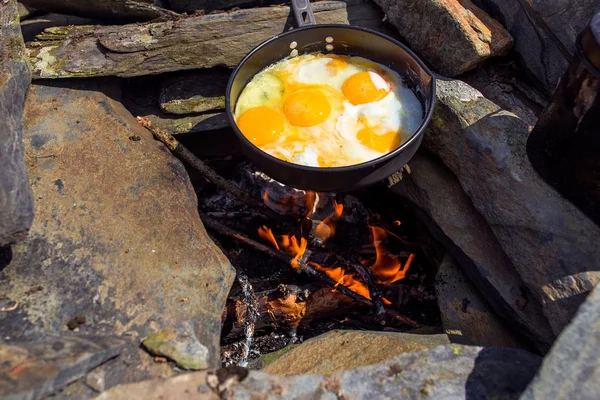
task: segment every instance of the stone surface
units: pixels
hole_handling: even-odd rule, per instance
[[[564,46],[554,35],[540,17],[531,7],[533,0],[473,0],[473,2],[488,12],[507,28],[514,39],[514,50],[518,55],[522,66],[535,78],[542,89],[548,94],[552,93],[563,73],[566,69],[571,55]],[[544,5],[548,3],[544,1]]]
[[[225,110],[225,94],[226,88],[231,72],[225,69],[208,69],[185,74],[180,74],[167,78],[163,83],[160,98],[160,107],[165,113],[176,114],[188,114],[192,113],[219,110]]]
[[[419,151],[409,163],[412,173],[405,175],[403,181],[392,187],[392,191],[408,199],[423,211],[417,214],[425,223],[433,234],[448,250],[496,312],[509,322],[509,325],[534,342],[538,349],[547,350],[555,338],[545,318],[539,301],[523,290],[523,281],[507,256],[487,222],[476,209],[456,178],[441,162],[425,152]],[[475,335],[481,339],[489,327],[482,326],[483,333]],[[447,297],[443,301],[454,301]],[[458,293],[454,295],[460,297]]]
[[[96,1],[74,0],[20,0],[24,4],[39,10],[58,13],[103,19],[110,21],[145,21],[160,18],[172,18],[178,16],[177,13],[154,5],[152,0],[108,0]]]
[[[129,384],[115,387],[100,394],[93,400],[149,400],[153,399],[158,400],[219,400],[220,398],[217,394],[212,391],[210,387],[206,385],[207,375],[207,371],[189,373],[169,379],[160,379]]]
[[[31,75],[25,53],[25,49],[19,26],[19,15],[16,1],[11,0],[0,3],[0,116],[0,183],[0,248],[23,237],[31,225],[33,218],[33,202],[32,193],[28,183],[27,170],[24,161],[22,114],[25,96],[30,82]]]
[[[186,321],[152,334],[142,341],[142,345],[153,355],[166,357],[172,360],[181,368],[188,370],[199,370],[209,368],[209,357],[208,350],[203,344],[199,342],[195,334],[193,325]]]
[[[450,255],[446,255],[439,266],[435,279],[435,290],[444,330],[452,342],[482,346],[497,347],[526,348],[522,339],[513,333],[506,322],[495,313],[487,303],[485,299]]]
[[[129,77],[218,66],[235,67],[244,56],[262,42],[292,27],[289,6],[260,7],[202,16],[194,16],[161,22],[115,26],[71,27],[48,28],[45,32],[37,36],[37,40],[27,44],[34,78],[53,78],[107,76]],[[349,23],[346,4],[339,1],[322,1],[314,4],[313,9],[318,23]]]
[[[186,375],[167,380],[143,382],[114,388],[98,396],[97,400],[145,399],[149,400],[170,398],[183,399],[331,399],[482,399],[517,399],[531,379],[542,359],[522,350],[451,345],[445,345],[417,352],[400,354],[383,363],[367,366],[323,376],[310,374],[283,376],[234,368]],[[137,393],[144,394],[137,398]]]
[[[42,335],[68,331],[67,323],[80,315],[86,322],[77,328],[82,334],[125,334],[133,341],[118,362],[106,371],[107,387],[119,383],[172,373],[168,364],[154,364],[151,356],[138,347],[142,337],[185,321],[193,324],[196,337],[208,350],[208,366],[218,366],[221,313],[235,272],[227,259],[209,238],[198,215],[196,196],[183,165],[159,142],[154,139],[117,100],[120,96],[117,82],[100,80],[53,82],[32,86],[28,95],[24,115],[27,161],[36,204],[36,217],[27,240],[13,247],[0,273],[0,293],[20,303],[16,311],[0,313],[0,336],[36,340]]]
[[[533,8],[567,49],[570,55],[574,54],[576,50],[576,39],[579,34],[589,23],[593,15],[600,11],[600,0],[530,0],[529,2]]]
[[[183,115],[177,115],[167,114],[160,109],[160,93],[162,82],[161,78],[151,77],[139,77],[141,78],[130,79],[122,83],[123,93],[123,103],[128,110],[135,116],[147,118],[153,125],[165,130],[173,135],[177,135],[221,129],[229,127],[229,124],[225,112],[221,110]]]
[[[485,97],[504,109],[515,114],[528,125],[530,132],[537,122],[538,118],[548,103],[546,96],[532,85],[528,82],[522,79],[523,73],[521,69],[512,61],[508,63],[498,61],[497,63],[490,62],[481,68],[470,71],[465,74],[461,75],[460,79],[481,92]]]
[[[587,294],[600,279],[600,228],[594,224],[580,211],[540,178],[531,165],[526,155],[527,125],[513,114],[503,110],[464,82],[438,80],[437,106],[423,142],[424,147],[438,156],[457,177],[463,189],[479,212],[483,216],[525,284],[542,304],[546,316],[555,334],[559,333],[568,323]]]
[[[381,332],[349,331],[334,330],[307,341],[291,350],[264,368],[264,371],[271,374],[288,375],[307,373],[325,375],[340,371],[352,369],[360,366],[376,364],[389,359],[399,354],[419,351],[436,346],[450,343],[446,335],[420,335],[403,333]]]
[[[0,397],[13,400],[22,399],[38,399],[58,391],[70,383],[84,376],[87,371],[120,353],[125,344],[125,340],[114,337],[80,337],[50,338],[34,342],[10,342],[0,345],[0,392]]]
[[[26,6],[19,2],[17,4],[19,16],[21,21],[25,20],[27,18],[36,11],[33,8]]]
[[[41,33],[46,29],[52,27],[57,27],[75,25],[93,25],[98,23],[98,21],[93,19],[69,15],[48,13],[26,20],[21,23],[21,28],[24,39],[26,42],[34,40],[36,36]]]
[[[562,332],[549,354],[545,358],[536,376],[520,399],[524,400],[550,400],[567,399],[590,400],[597,399],[600,391],[600,286],[597,286],[582,305],[571,324]]]
[[[502,56],[508,53],[512,45],[512,37],[500,24],[468,0],[374,0],[386,13],[389,20],[409,43],[412,49],[421,54],[430,65],[443,75],[450,76],[456,76],[477,66],[490,57],[497,56]]]

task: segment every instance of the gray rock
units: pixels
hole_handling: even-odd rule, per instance
[[[527,124],[530,132],[537,122],[538,117],[547,105],[548,101],[544,94],[540,92],[528,82],[526,82],[519,78],[522,73],[515,63],[509,63],[499,62],[494,64],[488,63],[483,67],[468,72],[460,77],[460,79],[481,92],[485,97],[504,109],[516,115]]]
[[[185,321],[174,326],[152,334],[142,341],[143,346],[153,355],[166,357],[174,361],[181,368],[188,370],[199,370],[208,368],[209,364],[209,357],[208,350],[203,344],[199,342],[195,334],[193,324],[188,321]]]
[[[70,383],[84,376],[86,372],[109,359],[118,356],[125,344],[125,340],[114,337],[91,337],[80,337],[50,338],[35,342],[11,342],[4,344],[0,344],[0,358],[2,362],[0,369],[0,397],[11,400],[24,399],[30,400],[39,399],[60,390]]]
[[[536,376],[520,399],[524,400],[554,400],[563,399],[596,400],[600,391],[600,286],[597,286],[582,305],[570,325],[566,327],[543,362]]]
[[[444,330],[452,342],[482,346],[521,348],[527,348],[522,339],[511,330],[508,324],[497,315],[488,304],[483,296],[471,282],[461,268],[451,256],[447,254],[439,265],[435,280],[436,295]],[[545,343],[543,348],[548,348]]]
[[[26,147],[37,215],[27,240],[11,248],[12,258],[0,273],[0,293],[21,303],[15,311],[0,313],[0,335],[35,340],[48,333],[60,333],[77,327],[82,334],[126,335],[136,342],[126,348],[124,356],[106,369],[106,385],[173,374],[170,365],[157,363],[138,346],[141,338],[184,321],[193,323],[197,340],[208,349],[208,366],[218,366],[221,313],[234,276],[234,271],[228,260],[209,238],[198,215],[196,195],[183,166],[162,144],[154,139],[116,99],[120,98],[117,82],[98,80],[52,82],[31,86],[24,115]]]
[[[24,5],[19,2],[17,4],[20,21],[24,20],[30,16],[36,11],[32,8]]]
[[[61,14],[48,13],[46,14],[31,18],[21,23],[21,28],[25,42],[28,42],[34,40],[36,36],[41,33],[46,29],[51,27],[91,25],[98,24],[98,21],[93,19]]]
[[[31,190],[28,183],[27,171],[24,160],[22,121],[22,113],[25,96],[30,83],[31,76],[19,24],[19,15],[16,0],[0,2],[0,116],[0,183],[0,248],[23,237],[32,224],[33,216],[33,199]]]
[[[392,187],[394,192],[406,198],[424,211],[417,214],[425,223],[434,235],[448,250],[496,312],[509,322],[509,325],[534,342],[537,348],[547,351],[555,337],[543,315],[539,300],[526,293],[523,289],[524,283],[484,218],[476,209],[456,178],[444,165],[426,152],[420,151],[409,163],[412,173],[406,174],[402,182]],[[451,293],[446,293],[445,299],[438,299],[445,307],[452,307],[446,302],[455,300],[446,297]],[[476,334],[480,338],[486,335]],[[488,329],[483,325],[482,330]]]
[[[165,113],[160,106],[160,93],[162,82],[161,78],[151,77],[144,77],[131,80],[123,84],[123,103],[133,115],[143,117],[149,120],[153,125],[165,130],[173,135],[177,135],[221,129],[229,126],[225,112],[222,110],[182,115],[174,115]]]
[[[423,142],[424,147],[438,156],[457,177],[462,187],[478,211],[485,219],[508,257],[526,285],[541,303],[545,314],[555,334],[559,333],[568,323],[587,294],[600,279],[600,228],[594,224],[580,211],[541,179],[530,164],[526,154],[527,126],[515,115],[505,111],[484,97],[477,91],[461,81],[448,81],[438,80],[437,108]]]
[[[188,114],[198,112],[221,110],[225,110],[225,93],[230,74],[230,70],[216,69],[207,69],[185,74],[180,74],[167,78],[163,83],[160,98],[160,107],[165,113],[176,114]]]
[[[389,359],[399,354],[414,352],[441,345],[450,343],[448,336],[441,334],[427,335],[406,333],[388,332],[350,331],[334,330],[304,342],[287,352],[264,368],[264,372],[276,375],[291,375],[305,373],[325,375],[366,365],[372,365]]]
[[[531,7],[532,0],[473,0],[473,2],[488,12],[508,29],[514,40],[514,51],[518,54],[521,64],[538,82],[541,88],[548,94],[552,93],[562,75],[566,69],[571,55],[564,46],[554,35],[540,17]],[[548,3],[544,1],[544,5]]]
[[[530,3],[533,8],[549,27],[566,48],[570,54],[574,54],[576,49],[575,45],[577,36],[587,25],[590,21],[593,15],[600,11],[600,0],[531,0]]]
[[[110,21],[146,21],[158,18],[178,17],[178,13],[153,5],[151,0],[110,0],[96,1],[74,0],[20,0],[24,4],[39,10],[64,14],[103,19]]]
[[[468,0],[450,1],[423,0],[419,1],[407,0],[375,0],[376,4],[380,5],[390,21],[398,30],[401,36],[405,38],[412,48],[419,53],[440,73],[447,76],[456,76],[477,66],[490,57],[506,55],[512,46],[512,37],[500,24]]]
[[[383,363],[362,367],[325,376],[308,374],[283,376],[235,368],[199,372],[165,380],[146,381],[114,388],[98,396],[96,400],[121,400],[138,399],[155,400],[166,398],[211,400],[216,399],[314,399],[333,400],[341,398],[352,399],[446,399],[450,400],[467,399],[517,399],[532,378],[542,359],[523,350],[495,348],[486,348],[456,345],[444,345],[418,352],[401,354]]]

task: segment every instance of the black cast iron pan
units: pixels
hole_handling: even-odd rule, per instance
[[[367,29],[354,26],[331,24],[316,25],[309,0],[292,0],[292,6],[299,28],[278,35],[262,43],[244,57],[232,74],[226,92],[226,112],[231,125],[239,138],[246,156],[256,164],[259,169],[272,178],[286,185],[299,189],[329,192],[340,192],[358,189],[378,182],[385,179],[399,170],[412,158],[421,143],[425,128],[431,117],[435,101],[435,79],[427,67],[413,52],[397,41],[383,34]],[[405,84],[417,95],[423,107],[424,119],[419,127],[409,139],[393,151],[379,158],[365,163],[344,167],[325,168],[309,167],[282,161],[264,152],[250,142],[238,129],[233,116],[237,100],[243,89],[253,76],[268,66],[289,56],[291,51],[290,44],[296,41],[299,54],[318,52],[326,52],[326,37],[333,38],[333,53],[338,54],[360,56],[382,64],[398,72],[402,77]]]

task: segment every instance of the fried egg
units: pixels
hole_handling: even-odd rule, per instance
[[[382,65],[360,57],[313,53],[285,59],[276,63],[256,74],[243,90],[236,105],[234,116],[237,126],[244,136],[263,151],[284,161],[314,167],[336,167],[360,164],[382,156],[392,151],[411,136],[421,123],[423,116],[421,103],[410,89],[404,86],[398,73]]]

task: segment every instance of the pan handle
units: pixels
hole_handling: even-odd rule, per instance
[[[295,17],[297,22],[298,28],[306,25],[312,25],[317,24],[311,7],[310,0],[291,0],[291,6]]]

